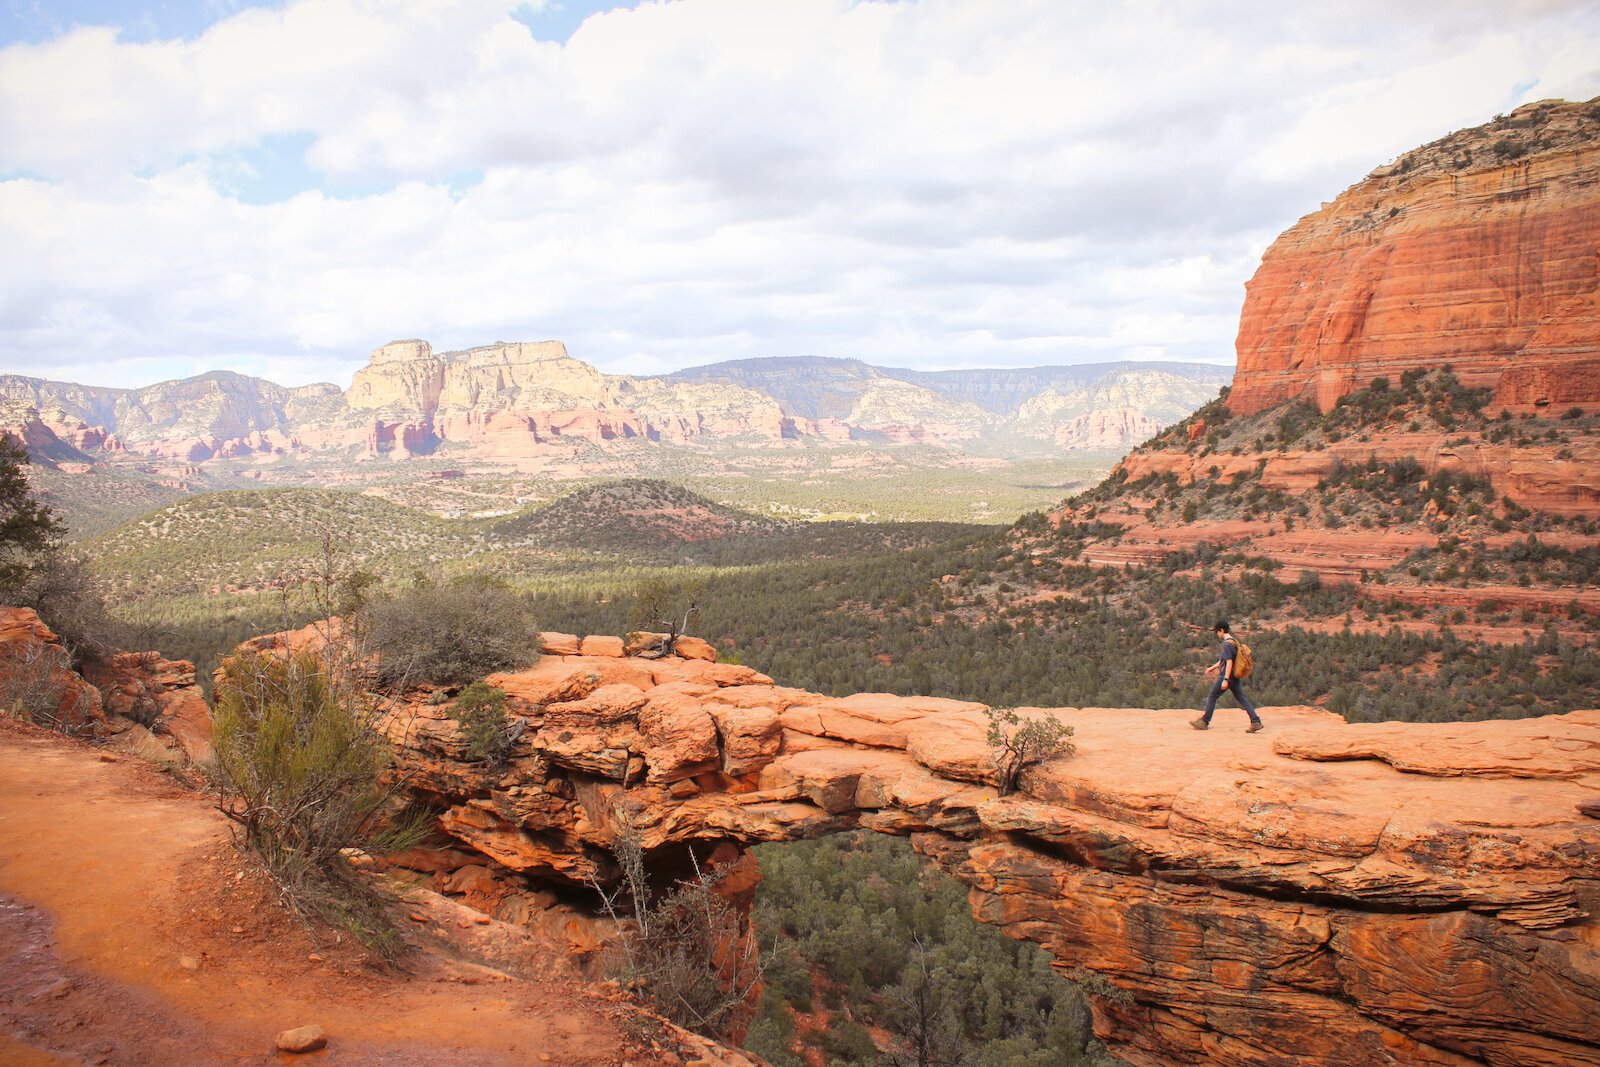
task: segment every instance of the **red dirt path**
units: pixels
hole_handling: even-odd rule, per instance
[[[349,1065],[561,1064],[615,1067],[660,1062],[623,1032],[619,1011],[597,988],[566,976],[532,983],[418,958],[408,974],[378,973],[351,944],[320,944],[277,903],[272,885],[230,846],[226,821],[201,798],[134,758],[105,763],[90,749],[0,716],[0,1063],[30,1065],[78,1062],[126,1065],[307,1063]],[[281,1030],[315,1023],[329,1034],[328,1050],[299,1058],[274,1052],[274,1038]]]

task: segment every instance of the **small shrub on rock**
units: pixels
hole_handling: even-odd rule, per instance
[[[391,687],[428,681],[440,685],[459,685],[479,679],[494,671],[512,669],[529,664],[539,653],[539,638],[528,597],[487,576],[472,576],[445,582],[421,582],[395,595],[370,600],[362,612],[368,646],[379,655],[378,678]]]
[[[1076,748],[1071,739],[1073,728],[1052,715],[1044,715],[1024,720],[1014,708],[991,708],[985,712],[988,722],[987,739],[998,776],[998,786],[1002,796],[1010,795],[1019,788],[1021,776],[1024,770],[1054,757],[1071,755]]]
[[[506,711],[506,695],[504,691],[476,681],[464,690],[456,700],[454,710],[465,744],[465,756],[470,761],[498,765],[507,759],[516,741],[514,726]]]

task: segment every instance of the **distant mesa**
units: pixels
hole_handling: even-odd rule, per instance
[[[438,354],[425,339],[393,341],[376,349],[346,391],[325,383],[292,389],[226,371],[135,389],[111,389],[0,375],[0,429],[24,441],[44,459],[119,451],[178,464],[265,463],[296,457],[359,461],[445,455],[465,465],[568,458],[585,449],[733,443],[837,445],[851,442],[953,445],[991,439],[1012,451],[1037,454],[1067,448],[1125,449],[1209,400],[1229,375],[1225,368],[1202,364],[1105,363],[1084,366],[929,373],[876,367],[856,361],[814,358],[743,360],[653,377],[609,375],[571,356],[561,341],[503,343]]]

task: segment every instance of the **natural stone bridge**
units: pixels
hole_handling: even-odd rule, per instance
[[[411,699],[387,718],[413,789],[442,810],[442,828],[464,847],[435,883],[513,921],[532,923],[562,910],[548,887],[607,878],[622,778],[646,844],[666,860],[676,842],[699,842],[729,858],[748,843],[806,838],[859,826],[910,838],[916,848],[969,886],[977,917],[1045,947],[1063,970],[1088,969],[1122,992],[1094,997],[1096,1032],[1132,1064],[1443,1064],[1600,1065],[1600,711],[1490,723],[1352,725],[1314,708],[1266,709],[1267,733],[1244,735],[1244,716],[1224,710],[1210,733],[1190,731],[1185,710],[1059,709],[1076,730],[1077,753],[1028,772],[1022,792],[1002,799],[994,788],[981,705],[944,699],[863,694],[838,700],[778,685],[749,668],[701,659],[624,657],[621,640],[547,635],[547,652],[532,669],[490,677],[529,726],[508,766],[494,771],[466,763],[450,705]]]

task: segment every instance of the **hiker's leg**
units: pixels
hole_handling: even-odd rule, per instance
[[[1220,677],[1212,686],[1207,697],[1202,721],[1209,725],[1213,715],[1217,701],[1222,693]]]
[[[1244,692],[1239,680],[1233,678],[1230,682],[1230,688],[1237,703],[1246,711],[1252,723],[1260,722],[1256,709]]]

